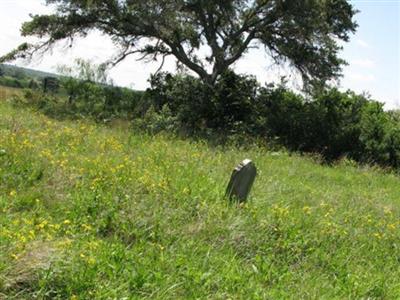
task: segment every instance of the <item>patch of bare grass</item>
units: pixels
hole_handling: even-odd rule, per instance
[[[25,251],[20,256],[15,259],[14,263],[6,273],[5,280],[4,290],[11,293],[28,291],[34,288],[39,278],[41,272],[49,270],[54,262],[55,262],[61,258],[61,254],[54,242],[38,241],[33,241],[27,245]]]

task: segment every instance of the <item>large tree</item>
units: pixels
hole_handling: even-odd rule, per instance
[[[21,31],[23,36],[36,36],[42,40],[36,44],[23,44],[13,51],[0,59],[4,61],[27,57],[36,52],[45,52],[60,40],[68,40],[72,43],[75,37],[84,36],[94,30],[98,30],[111,38],[120,49],[112,59],[114,65],[130,55],[139,54],[144,59],[163,59],[172,54],[179,63],[196,73],[205,83],[214,84],[219,76],[241,57],[252,46],[263,47],[277,64],[288,63],[301,74],[305,84],[322,83],[340,76],[342,67],[345,62],[338,56],[340,50],[339,41],[348,41],[350,33],[354,32],[357,26],[353,19],[356,10],[345,0],[145,0],[46,0],[47,5],[53,5],[55,9],[52,15],[34,15],[31,20],[23,24]]]

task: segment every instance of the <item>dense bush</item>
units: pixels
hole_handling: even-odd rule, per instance
[[[26,89],[22,97],[15,97],[15,103],[21,105],[21,104],[34,107],[53,117],[65,117],[74,118],[89,117],[99,121],[107,121],[116,118],[120,118],[131,119],[134,113],[136,105],[142,96],[141,92],[131,90],[123,88],[108,86],[101,86],[94,83],[86,82],[77,83],[73,94],[68,94],[69,88],[63,87],[63,94],[45,93],[40,90]]]
[[[12,77],[7,76],[3,76],[1,77],[0,78],[0,85],[3,86],[15,88],[21,88],[26,87],[25,81],[17,79]]]
[[[89,81],[82,81],[71,78],[63,80],[63,86],[67,94],[68,99],[68,103],[74,112],[102,119],[107,118],[120,117],[127,118],[133,115],[136,105],[143,93],[125,88],[97,84]]]
[[[63,66],[59,67],[59,72],[65,75],[61,77],[61,85],[68,98],[68,105],[73,112],[91,116],[98,119],[107,119],[115,117],[124,118],[132,117],[137,103],[142,96],[142,92],[132,90],[127,88],[115,87],[112,82],[108,77],[107,71],[104,65],[97,65],[93,64],[89,61],[77,59],[74,67]]]
[[[52,115],[87,116],[104,121],[115,117],[119,118],[134,119],[135,126],[152,134],[162,131],[167,131],[192,136],[212,139],[218,142],[232,142],[232,137],[239,141],[246,141],[250,139],[264,140],[271,144],[284,146],[289,150],[307,153],[317,153],[329,162],[344,157],[363,163],[374,163],[387,167],[400,168],[400,115],[398,111],[385,112],[382,104],[372,100],[368,96],[358,95],[351,91],[343,92],[336,89],[329,89],[306,97],[289,90],[283,85],[271,85],[261,86],[253,77],[227,72],[220,78],[214,88],[191,76],[162,73],[152,77],[150,81],[151,87],[144,93],[124,88],[114,87],[108,83],[96,83],[95,78],[107,78],[102,70],[94,69],[88,64],[81,62],[81,69],[87,80],[64,77],[61,81],[62,89],[65,96],[45,95],[39,92],[28,91],[21,103],[28,103]]]
[[[254,114],[256,95],[259,86],[257,81],[253,78],[237,75],[232,72],[228,72],[220,79],[215,87],[211,87],[203,83],[199,79],[184,75],[171,76],[173,75],[163,73],[151,78],[151,88],[147,90],[145,100],[141,106],[141,112],[146,111],[146,108],[154,107],[155,111],[159,111],[166,105],[170,108],[172,112],[186,130],[195,133],[210,129],[229,133],[244,132],[249,132],[256,122]]]
[[[211,130],[216,134],[260,137],[269,141],[275,141],[291,150],[319,154],[329,161],[343,157],[347,157],[363,163],[375,163],[396,168],[400,166],[400,137],[399,114],[394,112],[385,112],[382,104],[372,100],[364,95],[358,95],[351,91],[341,92],[336,89],[328,89],[321,93],[316,93],[308,98],[293,92],[281,85],[277,86],[269,85],[261,87],[254,78],[227,72],[219,80],[213,89],[192,76],[161,74],[151,78],[151,86],[140,106],[141,116],[148,116],[142,120],[141,124],[157,122],[164,119],[173,120],[167,127],[171,130],[172,125],[183,128],[187,132],[198,134]]]
[[[369,101],[365,97],[356,95],[350,92],[342,93],[335,89],[329,90],[317,96],[312,100],[307,101],[304,97],[294,94],[282,88],[268,90],[263,90],[260,96],[264,105],[264,109],[263,113],[267,116],[266,121],[269,135],[278,137],[282,143],[290,149],[308,152],[315,152],[320,153],[325,157],[329,159],[333,159],[343,155],[351,154],[352,156],[360,154],[361,146],[359,142],[360,130],[359,126],[361,121],[363,108],[369,105]]]
[[[164,105],[160,110],[156,111],[154,107],[155,106],[151,106],[141,118],[135,118],[134,122],[134,126],[150,134],[156,134],[165,131],[172,133],[177,133],[177,130],[182,127],[179,122],[177,117],[173,115],[168,105]]]

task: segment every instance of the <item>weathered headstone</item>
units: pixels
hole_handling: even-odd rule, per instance
[[[233,172],[229,183],[226,192],[226,196],[232,201],[245,202],[249,194],[255,179],[257,172],[256,168],[254,164],[251,160],[247,159],[242,162],[235,168]]]
[[[48,76],[44,78],[43,79],[43,92],[45,93],[49,92],[53,92],[54,93],[58,91],[59,87],[59,81],[56,77],[52,77]]]

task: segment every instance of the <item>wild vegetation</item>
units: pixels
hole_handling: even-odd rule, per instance
[[[359,167],[345,159],[331,167],[321,165],[312,159],[256,146],[246,149],[229,146],[210,147],[206,142],[182,140],[164,134],[148,135],[133,129],[124,122],[102,125],[89,120],[57,120],[29,108],[24,108],[10,100],[1,100],[0,106],[0,297],[8,299],[94,299],[127,298],[184,299],[205,298],[228,299],[303,298],[351,298],[396,299],[400,293],[398,260],[399,256],[399,207],[400,189],[397,176],[371,167]],[[232,167],[246,157],[252,158],[260,171],[249,202],[243,206],[229,205],[223,195]]]
[[[15,88],[27,88],[36,89],[41,87],[42,80],[46,77],[48,73],[40,72],[8,65],[0,64],[0,85]]]
[[[0,88],[0,299],[246,299],[399,299],[400,216],[398,174],[400,163],[400,115],[398,111],[384,111],[383,106],[368,96],[329,87],[325,84],[340,77],[344,62],[338,55],[341,41],[347,41],[358,25],[352,20],[356,12],[347,0],[309,1],[157,1],[97,1],[47,0],[54,9],[51,15],[36,15],[22,25],[22,35],[39,37],[37,44],[24,44],[0,58],[0,62],[30,57],[47,51],[58,42],[98,30],[111,38],[121,51],[100,67],[78,59],[76,67],[64,66],[61,77],[43,73],[32,76],[20,69],[0,64],[0,84],[14,88]],[[304,89],[301,94],[289,90],[284,83],[260,85],[253,77],[236,74],[229,67],[254,45],[263,46],[276,64],[293,67],[303,79]],[[179,61],[177,75],[157,72],[150,79],[151,87],[142,92],[114,86],[107,76],[107,68],[138,52],[145,59],[157,59],[172,55]],[[245,158],[251,158],[259,170],[249,202],[239,204],[228,201],[224,194],[233,167]],[[198,76],[189,76],[188,69]]]
[[[338,54],[342,48],[338,42],[349,41],[350,34],[355,32],[357,25],[354,19],[356,12],[351,3],[345,0],[302,0],[292,1],[280,0],[274,1],[256,0],[248,1],[182,0],[176,1],[154,0],[145,2],[136,0],[124,1],[111,0],[103,1],[84,0],[80,1],[66,0],[49,0],[45,3],[53,7],[52,14],[34,15],[21,26],[21,34],[26,37],[31,36],[37,37],[36,43],[24,43],[9,53],[0,58],[0,62],[10,61],[20,58],[31,58],[35,53],[44,54],[60,41],[66,41],[72,45],[77,37],[85,36],[93,30],[97,30],[112,40],[119,50],[107,63],[114,65],[135,54],[148,61],[161,59],[161,68],[167,56],[173,56],[181,67],[196,73],[203,83],[214,86],[220,76],[224,73],[252,47],[262,47],[275,63],[291,67],[301,75],[305,87],[323,86],[328,81],[339,77],[345,62]]]
[[[291,150],[319,154],[328,161],[340,158],[345,156],[362,163],[376,163],[386,167],[398,168],[400,161],[400,125],[397,111],[385,112],[382,104],[365,95],[359,95],[351,91],[341,92],[335,88],[318,91],[306,96],[294,93],[283,85],[273,85],[261,86],[254,78],[227,72],[217,82],[216,87],[210,88],[199,80],[189,76],[160,75],[152,79],[152,88],[147,92],[149,100],[154,109],[149,111],[149,119],[143,119],[152,126],[164,120],[164,124],[197,134],[209,133],[213,135],[217,132],[225,136],[236,135],[245,138],[245,136],[257,137],[267,142],[282,145]]]
[[[116,119],[131,121],[136,127],[149,133],[169,132],[181,137],[207,139],[216,145],[231,142],[242,145],[254,141],[276,148],[283,147],[291,151],[320,155],[323,160],[328,163],[346,157],[362,164],[377,164],[385,168],[399,169],[400,163],[400,124],[397,111],[384,111],[382,104],[365,95],[360,95],[351,91],[341,92],[334,88],[321,90],[310,95],[295,94],[283,84],[261,86],[254,78],[229,72],[223,74],[213,87],[192,76],[181,74],[175,75],[160,73],[151,78],[151,87],[144,92],[115,87],[107,83],[107,75],[96,67],[80,62],[80,75],[76,77],[67,76],[60,79],[63,94],[45,93],[27,89],[24,96],[13,99],[20,104],[36,108],[49,115],[58,118],[89,118],[102,122],[110,122]],[[105,82],[96,82],[95,77],[102,77]]]

